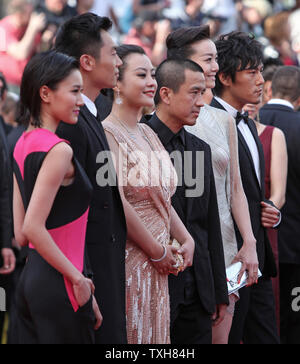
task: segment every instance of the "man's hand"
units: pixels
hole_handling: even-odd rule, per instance
[[[262,225],[266,228],[272,228],[277,224],[279,223],[280,217],[280,211],[273,206],[265,202],[261,202],[262,212]]]
[[[224,320],[227,308],[227,305],[225,304],[220,304],[216,306],[216,313],[212,316],[213,326],[217,326],[221,324],[223,321]]]
[[[95,316],[95,324],[94,329],[95,331],[99,329],[101,326],[103,322],[103,317],[101,313],[98,305],[96,300],[94,296],[93,297],[93,309]]]
[[[194,255],[195,249],[195,244],[194,240],[187,240],[182,246],[178,252],[178,253],[182,255],[184,259],[184,264],[183,271],[192,266],[193,264]]]
[[[3,267],[0,268],[0,274],[7,275],[12,273],[15,269],[16,263],[16,259],[13,250],[9,248],[4,248],[1,250],[1,254],[3,259]]]

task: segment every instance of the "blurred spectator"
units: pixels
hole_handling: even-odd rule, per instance
[[[235,4],[241,2],[238,0],[205,0],[202,11],[208,16],[212,17],[215,19],[219,20],[219,27],[215,30],[217,30],[219,34],[223,34],[228,33],[232,31],[237,30],[237,19],[238,11]]]
[[[33,13],[33,6],[31,0],[13,0],[9,3],[7,11],[9,15],[0,21],[0,70],[3,72],[8,84],[13,91],[18,91],[18,87],[20,84],[24,68],[31,57],[36,50],[40,40],[40,32],[44,29],[46,22],[45,15]]]
[[[7,95],[2,107],[2,115],[4,123],[4,129],[7,136],[10,132],[11,132],[13,128],[17,126],[16,120],[18,105],[18,97],[14,94],[9,92]]]
[[[158,66],[162,62],[166,55],[166,37],[170,34],[171,30],[171,24],[169,20],[162,20],[156,12],[148,11],[140,14],[135,20],[133,26],[128,35],[124,40],[124,44],[131,44],[141,46],[145,51],[148,56],[151,60],[154,66]]]
[[[125,10],[120,19],[120,29],[124,34],[128,34],[134,21],[136,17],[139,17],[142,13],[149,12],[154,12],[158,15],[162,15],[162,12],[167,9],[171,7],[171,0],[125,0],[124,3]],[[103,1],[101,0],[95,0],[98,1]]]
[[[76,9],[78,15],[80,15],[90,11],[93,12],[94,12],[92,8],[95,2],[96,4],[97,0],[77,0],[77,4]],[[101,0],[101,3],[105,3],[105,0]],[[98,0],[98,4],[99,2],[99,0]]]
[[[47,51],[51,48],[59,26],[77,14],[77,10],[67,4],[69,0],[39,0],[39,3],[36,8],[36,12],[40,14],[44,14],[46,18],[46,23],[43,32],[41,42],[40,51]],[[83,1],[80,2],[83,3]]]
[[[160,12],[167,8],[171,7],[171,1],[169,0],[133,0],[132,6],[133,8],[133,13],[138,16],[141,12],[148,11]]]
[[[197,26],[201,25],[203,21],[205,18],[205,14],[201,11],[204,1],[205,0],[185,0],[185,7],[184,11],[180,17],[172,21],[172,27],[174,30],[179,28],[182,27],[188,27]]]
[[[297,56],[298,62],[300,65],[300,9],[298,9],[291,14],[289,18],[289,22],[291,30],[291,36],[292,48],[294,52],[295,52]]]
[[[269,1],[265,0],[245,0],[240,3],[241,9],[240,15],[242,21],[241,30],[245,32],[250,32],[254,34],[259,37],[263,35],[263,23],[266,17],[272,15],[272,7]]]
[[[119,25],[119,21],[112,4],[113,2],[110,0],[94,0],[92,6],[90,10],[90,12],[94,13],[99,16],[104,17],[108,17],[112,19],[114,25],[120,34],[121,30]],[[77,0],[77,5],[79,1],[80,2],[84,2],[87,3],[91,1],[92,0]]]
[[[274,48],[276,49],[279,54],[280,58],[285,65],[296,65],[298,64],[296,56],[292,49],[291,40],[291,28],[289,22],[290,12],[281,12],[267,18],[264,25],[265,35],[269,40]]]
[[[39,4],[36,8],[37,13],[44,13],[46,17],[46,23],[48,27],[49,23],[58,27],[63,23],[68,20],[73,16],[77,15],[76,9],[68,5],[68,0],[40,0]]]

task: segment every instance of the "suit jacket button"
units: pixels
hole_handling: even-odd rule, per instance
[[[109,205],[107,203],[103,205],[104,210],[105,209],[108,209],[109,207]]]
[[[112,243],[115,243],[116,242],[116,238],[115,235],[112,235],[111,238]]]

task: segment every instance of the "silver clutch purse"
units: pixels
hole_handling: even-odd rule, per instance
[[[227,280],[228,291],[229,295],[236,293],[239,290],[247,285],[248,277],[248,275],[247,270],[244,274],[241,279],[240,283],[238,283],[238,279],[240,271],[242,267],[242,264],[243,263],[239,262],[234,264],[227,268],[226,272]],[[259,269],[258,274],[258,278],[262,277],[262,274]]]

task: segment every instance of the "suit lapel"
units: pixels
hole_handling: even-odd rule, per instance
[[[240,141],[240,145],[242,146],[248,157],[251,163],[251,165],[256,177],[257,177],[255,169],[255,167],[251,153],[247,144],[239,128],[237,128],[239,141]],[[257,182],[259,182],[258,180],[257,178]]]
[[[226,109],[222,106],[224,105],[221,105],[214,97],[211,103],[211,106],[215,108],[220,109],[226,111]]]
[[[255,140],[258,149],[260,162],[261,179],[260,184],[257,177],[253,160],[251,153],[247,144],[243,136],[238,127],[237,128],[238,132],[238,136],[240,143],[243,147],[250,161],[259,186],[262,191],[262,192],[264,196],[264,187],[265,169],[264,154],[262,146],[260,141],[258,135],[255,124],[252,120],[250,120],[248,125],[251,132]],[[213,107],[227,111],[214,97],[210,105]]]
[[[265,191],[265,158],[262,144],[259,138],[257,130],[255,124],[252,120],[249,120],[248,126],[255,140],[258,150],[259,154],[260,166],[260,178],[261,176],[260,186],[262,191],[263,197],[264,199]]]
[[[103,150],[109,150],[109,148],[106,136],[103,128],[101,124],[95,117],[88,109],[85,105],[81,108],[81,113],[83,117],[89,126],[94,132],[101,144],[103,148]]]

